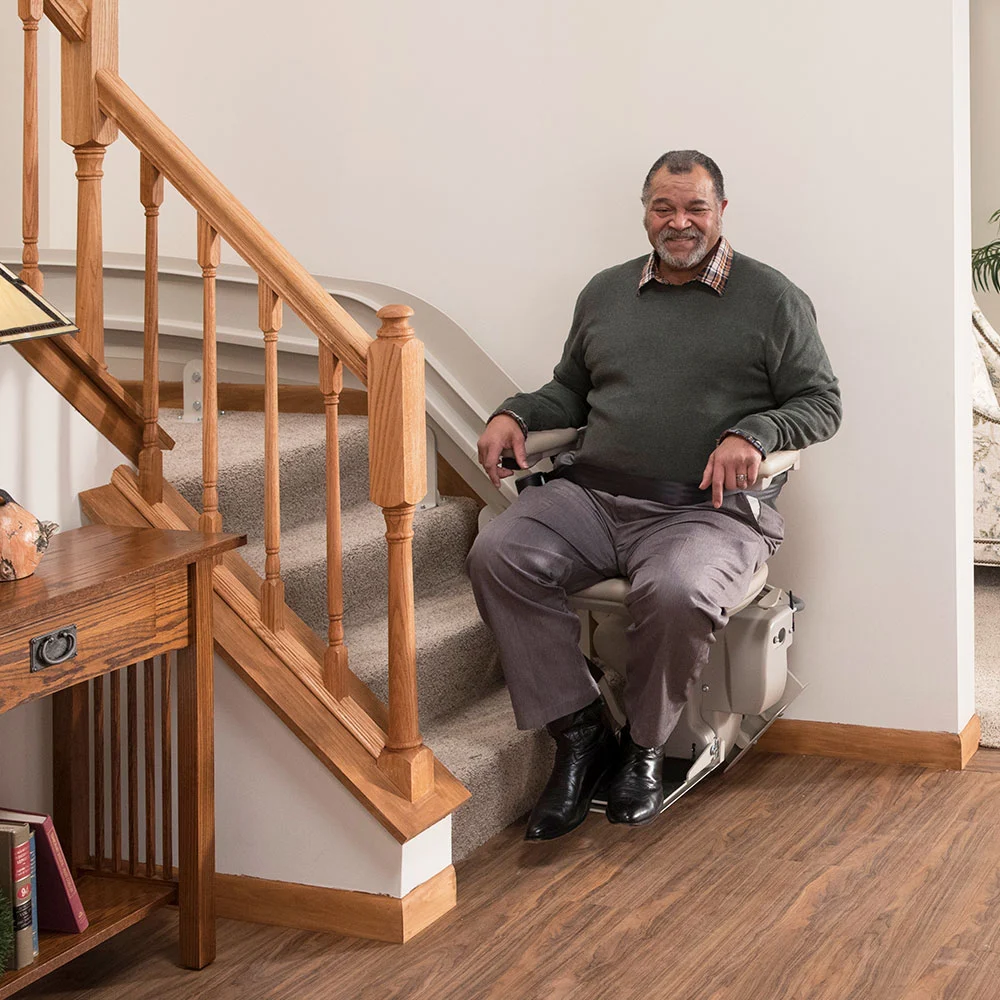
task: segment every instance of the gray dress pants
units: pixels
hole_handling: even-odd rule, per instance
[[[706,662],[714,635],[728,620],[724,610],[744,598],[751,576],[777,549],[783,537],[783,519],[775,509],[739,493],[725,496],[720,510],[708,504],[673,506],[585,489],[563,478],[526,489],[510,508],[483,527],[468,557],[467,566],[481,615],[496,636],[518,728],[536,728],[590,704],[599,694],[579,647],[580,623],[566,596],[611,576],[630,579],[627,677],[624,698],[633,741],[648,748],[664,743],[680,717],[690,679],[698,675]]]

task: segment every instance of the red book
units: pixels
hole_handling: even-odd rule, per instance
[[[37,900],[39,929],[48,931],[81,932],[87,929],[89,922],[50,816],[10,809],[0,809],[0,822],[28,823],[36,834],[37,866]]]

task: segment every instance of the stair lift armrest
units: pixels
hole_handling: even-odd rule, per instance
[[[757,481],[749,488],[750,492],[766,489],[775,477],[783,473],[800,468],[800,451],[795,450],[773,452],[762,461],[759,467]]]
[[[556,428],[545,430],[529,432],[525,439],[525,449],[529,468],[546,458],[550,458],[571,448],[578,439],[580,432],[579,428]],[[511,449],[505,449],[502,453],[501,464],[508,469],[520,469]]]
[[[529,469],[545,458],[550,458],[572,448],[579,438],[580,428],[555,428],[539,431],[529,432],[525,439],[525,450]],[[801,452],[797,450],[775,451],[762,461],[758,471],[758,477],[750,491],[767,489],[774,477],[786,472],[799,469]],[[502,453],[501,462],[504,468],[515,469],[519,468],[511,450],[506,448]]]

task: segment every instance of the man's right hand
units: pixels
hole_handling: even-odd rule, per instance
[[[521,469],[529,468],[524,444],[525,438],[516,420],[505,414],[498,414],[489,421],[478,442],[478,459],[495,487],[499,487],[501,479],[511,476],[515,470],[500,467],[500,457],[503,450],[511,449]]]

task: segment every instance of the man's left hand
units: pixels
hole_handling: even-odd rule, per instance
[[[723,490],[742,490],[753,486],[756,481],[762,457],[757,448],[738,435],[731,434],[722,440],[709,457],[699,488],[704,489],[711,485],[713,507],[718,508],[722,506]]]

